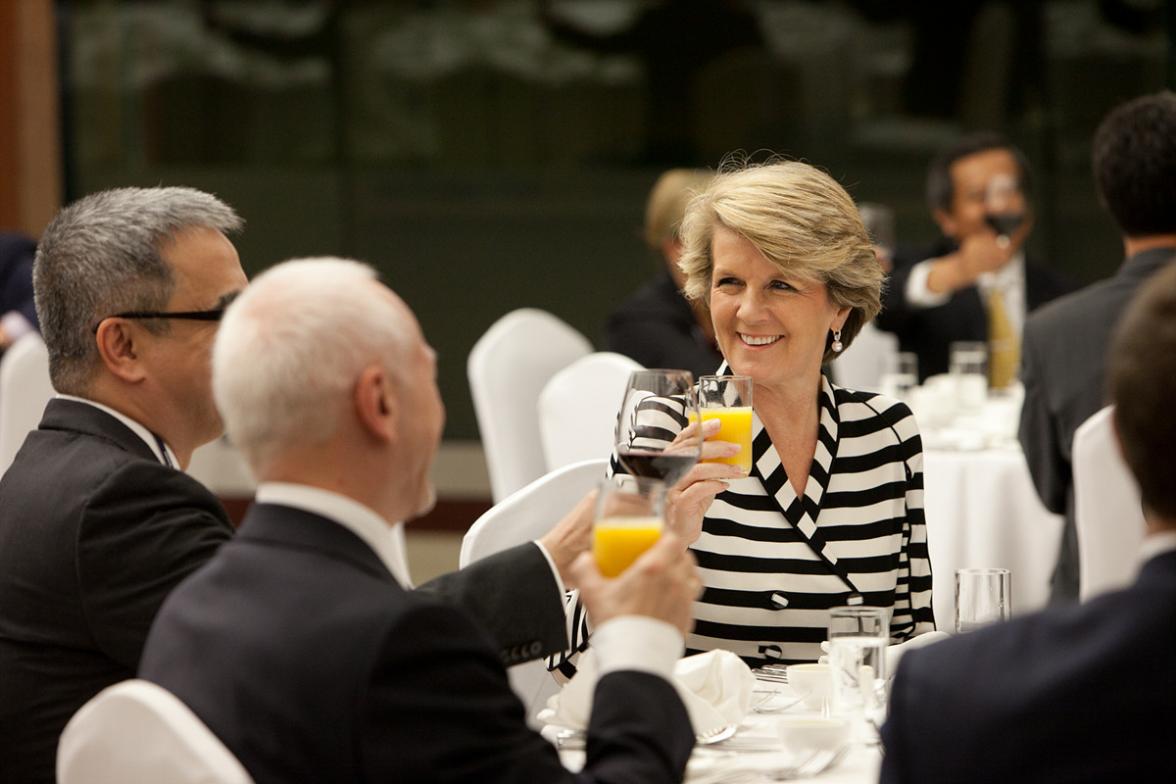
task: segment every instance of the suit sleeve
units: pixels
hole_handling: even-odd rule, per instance
[[[1038,328],[1031,317],[1026,324],[1023,338],[1021,376],[1024,389],[1024,398],[1019,426],[1019,438],[1033,483],[1045,507],[1055,514],[1065,513],[1068,488],[1071,483],[1071,467],[1062,450],[1062,443],[1050,408],[1043,370]]]
[[[426,603],[408,610],[387,634],[362,703],[360,752],[367,781],[420,780],[443,782],[624,782],[680,782],[693,742],[688,716],[672,687],[663,679],[643,673],[619,672],[604,676],[597,688],[584,770],[575,776],[563,768],[554,747],[525,725],[523,707],[511,690],[501,664],[495,658],[487,640],[466,617],[451,607]]]
[[[191,478],[168,467],[146,463],[129,466],[115,472],[93,496],[84,513],[78,541],[78,572],[80,593],[87,622],[98,647],[116,661],[133,670],[137,668],[150,626],[168,593],[182,580],[206,562],[234,532],[216,498]]]
[[[495,642],[503,664],[510,666],[541,658],[564,650],[568,644],[563,601],[549,563],[534,543],[526,543],[477,561],[456,572],[442,575],[417,589],[431,594],[477,619]]]

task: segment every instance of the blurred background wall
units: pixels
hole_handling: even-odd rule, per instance
[[[955,0],[951,2],[760,0],[397,0],[386,2],[307,0],[0,0],[0,224],[38,231],[61,200],[117,185],[187,184],[213,191],[235,206],[249,222],[238,244],[250,274],[292,255],[343,253],[373,262],[415,309],[440,356],[441,387],[450,411],[445,438],[459,442],[478,438],[465,376],[466,355],[482,332],[503,313],[523,305],[548,309],[598,342],[605,314],[655,270],[638,237],[645,195],[658,173],[669,166],[717,166],[726,152],[770,150],[823,166],[859,199],[893,207],[899,244],[918,245],[935,235],[921,192],[930,155],[965,129],[999,129],[1025,149],[1035,169],[1038,224],[1031,250],[1082,283],[1109,274],[1122,256],[1113,227],[1098,206],[1089,171],[1089,136],[1105,111],[1124,98],[1174,85],[1173,17],[1164,0]]]

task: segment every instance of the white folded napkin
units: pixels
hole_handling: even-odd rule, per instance
[[[721,649],[680,659],[675,666],[673,683],[686,707],[696,734],[707,733],[732,724],[739,724],[750,711],[755,679],[747,665],[733,653]],[[537,717],[544,722],[574,729],[586,729],[591,712],[593,696],[598,678],[593,652],[589,650],[577,660],[577,673],[558,694],[549,698],[547,707]]]

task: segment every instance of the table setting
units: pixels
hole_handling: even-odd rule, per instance
[[[824,645],[832,660],[808,664],[768,665],[754,670],[729,651],[715,650],[682,658],[675,667],[673,683],[685,705],[696,734],[696,745],[684,779],[690,784],[754,784],[758,782],[815,780],[851,784],[876,781],[882,756],[877,731],[884,716],[886,688],[904,651],[943,639],[948,635],[936,631],[897,645],[888,645],[887,611],[880,608],[839,607],[851,621],[839,620],[836,610],[831,625],[832,640]],[[597,674],[591,649],[580,658],[576,675],[539,715],[543,735],[558,748],[564,766],[577,771],[584,763],[585,736]],[[860,653],[864,637],[875,637],[882,657],[864,665]],[[853,652],[847,661],[842,646]],[[846,671],[857,673],[859,677],[845,677]]]
[[[898,644],[890,644],[891,608],[856,605],[831,608],[820,660],[811,663],[771,664],[753,670],[732,651],[717,649],[679,659],[671,680],[689,715],[697,741],[684,778],[692,784],[729,784],[779,781],[876,782],[882,758],[880,728],[885,719],[890,682],[905,651],[946,638],[945,631],[928,632]],[[657,539],[664,521],[666,485],[701,457],[701,421],[727,416],[722,427],[749,426],[730,413],[748,405],[750,392],[737,386],[742,377],[706,377],[696,391],[687,373],[654,370],[633,373],[615,432],[615,455],[632,473],[601,482],[594,512],[593,553],[602,575],[618,576]],[[995,620],[1007,619],[1012,606],[1010,572],[1007,568],[978,570],[971,567],[1005,567],[1000,557],[983,563],[948,552],[935,564],[935,601],[940,630],[967,631]],[[592,648],[586,649],[576,660],[575,674],[538,714],[543,736],[556,747],[566,768],[577,771],[585,762],[586,733],[599,674]],[[955,514],[932,509],[933,490],[927,485],[930,549],[954,541],[949,535],[930,535],[936,517],[955,525]],[[662,421],[689,424],[673,439],[661,438]],[[1006,409],[994,409],[1002,419],[1010,415]],[[1006,428],[999,439],[1013,438]],[[952,597],[964,597],[958,609]],[[732,433],[727,440],[747,440]]]

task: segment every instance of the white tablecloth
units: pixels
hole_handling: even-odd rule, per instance
[[[951,451],[929,450],[924,453],[925,512],[933,575],[934,607],[938,629],[954,632],[955,570],[966,567],[1009,567],[1012,574],[1012,613],[1020,614],[1043,607],[1049,599],[1049,580],[1056,562],[1063,520],[1044,509],[1033,487],[1022,452],[1015,445],[1007,448],[976,451]]]
[[[721,774],[750,769],[769,770],[794,764],[798,759],[783,749],[778,739],[777,723],[782,715],[819,715],[799,705],[780,713],[750,713],[741,725],[734,739],[728,744],[721,743],[710,746],[697,746],[688,765],[685,782],[711,783],[726,777]],[[814,777],[791,780],[801,782],[818,782],[822,784],[876,784],[882,762],[879,747],[854,742],[835,766]],[[576,772],[583,767],[585,755],[582,750],[560,750],[560,758],[566,768]],[[761,687],[783,692],[779,698],[787,705],[791,692],[785,684],[765,684]]]

